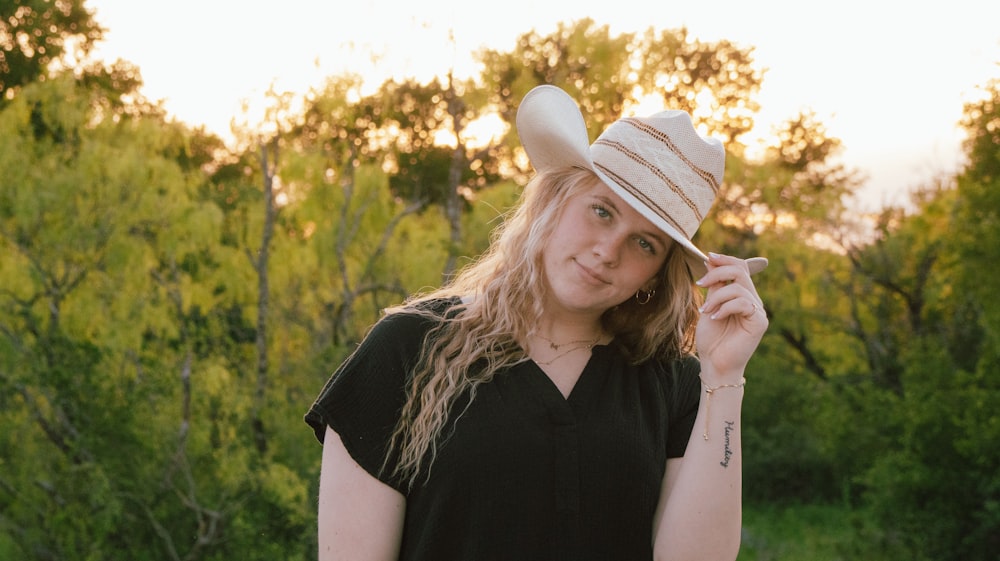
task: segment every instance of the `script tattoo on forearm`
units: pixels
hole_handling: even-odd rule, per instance
[[[734,453],[731,444],[731,434],[735,429],[735,421],[725,421],[724,453],[724,458],[720,463],[721,467],[728,468],[731,458]]]

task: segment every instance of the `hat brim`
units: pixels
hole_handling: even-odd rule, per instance
[[[517,110],[515,122],[518,134],[533,166],[538,172],[561,168],[581,167],[587,169],[593,169],[588,133],[584,119],[575,101],[563,90],[551,85],[542,85],[531,90],[522,100]]]

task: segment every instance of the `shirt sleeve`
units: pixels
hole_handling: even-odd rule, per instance
[[[389,441],[398,421],[405,399],[409,374],[417,361],[420,347],[431,321],[405,312],[389,314],[377,322],[355,350],[340,366],[328,380],[303,419],[312,427],[317,440],[323,442],[327,425],[337,432],[349,454],[367,472],[398,490],[403,491],[402,483],[391,476],[395,454],[387,460]]]
[[[700,361],[692,356],[673,361],[670,370],[674,382],[667,387],[673,388],[669,397],[670,409],[667,449],[667,458],[683,457],[696,419],[700,398],[701,387],[699,375],[700,371]]]

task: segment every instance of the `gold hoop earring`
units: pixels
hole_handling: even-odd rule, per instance
[[[655,294],[655,289],[648,291],[644,291],[640,290],[636,292],[635,296],[636,302],[640,305],[646,305],[652,298]]]

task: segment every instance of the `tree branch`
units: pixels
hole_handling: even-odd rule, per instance
[[[780,328],[779,334],[799,355],[803,359],[805,368],[814,374],[820,379],[826,381],[828,377],[826,371],[808,345],[808,337],[804,334],[796,334],[785,328]]]

